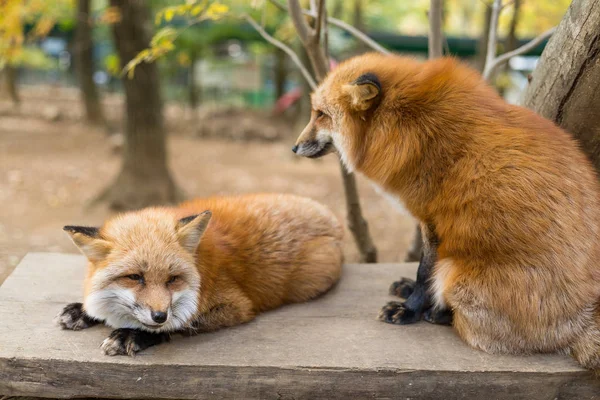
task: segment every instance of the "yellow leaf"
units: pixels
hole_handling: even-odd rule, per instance
[[[192,16],[197,16],[203,11],[204,7],[200,5],[196,5],[198,6],[193,7],[191,13]]]
[[[229,7],[226,5],[218,3],[212,3],[209,7],[206,12],[206,17],[212,19],[218,19],[221,17],[229,11]]]
[[[119,7],[113,6],[108,8],[104,11],[100,17],[100,22],[104,23],[108,25],[115,24],[121,21],[122,16]]]
[[[170,22],[173,18],[175,13],[173,9],[171,8],[166,10],[165,11],[165,21]]]
[[[179,52],[177,56],[177,60],[180,65],[184,67],[189,67],[191,64],[191,60],[188,54],[184,52]]]

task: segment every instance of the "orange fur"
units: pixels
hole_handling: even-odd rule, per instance
[[[342,259],[341,243],[343,231],[335,216],[325,207],[307,198],[280,194],[259,194],[230,197],[214,197],[194,200],[173,208],[149,208],[120,215],[110,219],[100,228],[98,236],[93,238],[77,233],[71,233],[74,240],[90,260],[85,286],[86,301],[84,306],[91,317],[104,320],[106,316],[90,313],[90,298],[104,290],[129,291],[135,298],[134,303],[145,309],[166,312],[173,305],[176,294],[195,289],[197,307],[195,313],[176,330],[209,331],[250,321],[259,313],[285,304],[310,300],[328,290],[340,278]],[[152,331],[169,330],[163,327],[154,329],[138,325],[136,319],[132,322],[128,318],[125,322],[111,323],[116,328],[137,328]],[[201,224],[207,222],[209,217],[202,214],[191,222],[181,223],[180,219],[202,213],[207,209],[213,213],[205,231]],[[144,284],[127,277],[133,275],[144,276]],[[197,238],[192,235],[197,226],[201,227]],[[192,252],[185,248],[192,243]],[[97,248],[104,250],[98,256]]]
[[[422,222],[433,225],[440,242],[432,283],[434,298],[454,309],[454,327],[467,343],[489,352],[526,353],[568,351],[586,368],[600,369],[600,266],[599,188],[596,175],[575,140],[560,128],[527,109],[507,104],[475,71],[449,57],[423,63],[403,57],[368,54],[345,61],[332,72],[313,93],[313,117],[297,141],[298,153],[306,155],[315,152],[309,147],[331,141],[349,168],[360,172],[391,196],[403,202],[411,213]],[[375,102],[362,91],[351,89],[358,77],[368,73],[375,74],[382,88]]]

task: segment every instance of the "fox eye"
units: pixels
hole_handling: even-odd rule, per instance
[[[141,275],[137,274],[133,274],[125,276],[126,278],[137,281],[143,281],[143,277]]]
[[[171,284],[176,282],[181,278],[178,276],[172,276],[167,282],[167,284]]]
[[[317,118],[320,118],[324,116],[326,114],[323,111],[319,110],[317,110]]]

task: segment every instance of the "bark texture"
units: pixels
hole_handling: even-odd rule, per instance
[[[123,79],[126,100],[125,105],[126,124],[125,129],[125,145],[123,156],[122,168],[116,180],[102,197],[107,200],[112,209],[135,209],[158,204],[171,203],[179,200],[178,192],[167,166],[166,138],[163,117],[163,106],[160,93],[158,69],[156,63],[143,63],[136,67],[134,77],[130,80],[126,75]],[[113,25],[113,34],[118,54],[123,66],[142,50],[148,48],[151,35],[151,23],[148,6],[144,0],[111,0],[110,5],[120,8],[121,21]]]
[[[75,34],[74,54],[76,71],[87,121],[93,124],[100,125],[104,124],[104,117],[98,91],[93,79],[94,70],[93,59],[93,52],[92,29],[90,13],[90,0],[77,0],[77,24]]]
[[[541,115],[553,121],[572,134],[581,142],[581,147],[591,159],[597,171],[600,171],[600,108],[600,0],[574,0],[545,49],[533,74],[531,83],[525,95],[524,104]]]
[[[21,101],[18,89],[17,81],[18,75],[18,71],[16,67],[8,65],[6,65],[4,69],[5,80],[6,84],[6,88],[10,98],[14,105],[19,106]]]

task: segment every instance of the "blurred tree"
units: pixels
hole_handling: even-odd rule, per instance
[[[278,99],[285,93],[285,84],[287,80],[287,67],[286,63],[287,57],[283,51],[279,49],[275,48],[274,53],[273,51],[275,65],[274,72],[274,82],[275,98]]]
[[[158,69],[156,63],[144,63],[122,79],[125,93],[125,144],[121,170],[116,180],[97,200],[107,200],[111,209],[135,209],[157,204],[171,203],[179,200],[181,196],[171,176],[167,163],[166,137],[163,116],[163,107],[160,90]],[[150,46],[151,32],[151,23],[148,6],[144,0],[110,0],[110,5],[119,11],[120,18],[112,27],[116,49],[120,60],[124,63],[136,59],[137,55]]]
[[[7,64],[4,69],[5,81],[7,91],[14,105],[19,105],[21,101],[17,85],[17,78],[18,72],[16,67],[10,64]]]
[[[52,60],[48,57],[37,47],[30,45],[35,41],[47,36],[57,23],[68,24],[71,18],[72,0],[54,0],[50,1],[30,0],[2,0],[0,4],[0,70],[4,70],[6,84],[10,97],[16,105],[20,102],[17,84],[18,66],[28,66],[36,68],[47,68],[53,64]],[[28,24],[33,26],[27,31],[26,30]]]
[[[600,2],[596,0],[574,0],[545,49],[541,57],[525,95],[524,105],[534,110],[541,115],[555,122],[576,137],[582,143],[581,147],[591,159],[596,169],[600,174],[600,100]]]
[[[76,70],[80,88],[82,100],[85,108],[86,118],[90,123],[97,125],[102,125],[105,121],[101,103],[100,102],[98,91],[93,78],[94,71],[93,56],[92,25],[92,21],[90,13],[90,4],[91,0],[77,0],[75,41],[73,50]]]

